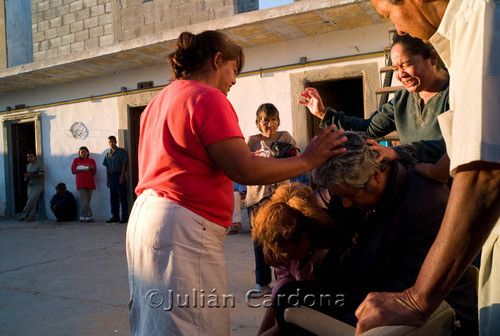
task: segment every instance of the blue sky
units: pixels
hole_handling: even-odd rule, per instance
[[[259,9],[264,9],[279,6],[291,3],[294,1],[292,0],[259,0]]]

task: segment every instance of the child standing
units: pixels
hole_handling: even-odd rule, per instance
[[[279,112],[277,108],[271,103],[260,104],[256,112],[256,125],[260,133],[251,136],[247,138],[246,142],[251,152],[256,156],[270,157],[274,156],[271,148],[274,142],[287,143],[294,147],[296,146],[296,142],[288,131],[277,131],[280,124]],[[248,185],[245,202],[251,227],[253,227],[253,219],[254,215],[262,204],[267,200],[280,185],[289,184],[290,180],[285,180],[277,183],[266,185]],[[251,297],[261,297],[271,292],[272,271],[270,266],[265,262],[261,246],[254,243],[255,267],[256,288],[252,290]]]

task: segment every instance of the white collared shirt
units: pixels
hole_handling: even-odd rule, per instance
[[[457,167],[475,161],[500,162],[500,0],[450,0],[444,16],[438,30],[430,40],[440,55],[450,72],[450,107],[453,117],[448,113],[443,114],[439,118],[441,128],[446,141],[448,154],[451,160],[450,170],[453,177]]]

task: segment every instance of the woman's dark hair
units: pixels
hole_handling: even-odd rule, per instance
[[[173,75],[173,79],[183,79],[200,70],[205,66],[207,60],[213,58],[217,52],[221,52],[224,61],[237,60],[237,74],[241,73],[244,63],[244,56],[242,48],[226,35],[218,31],[205,31],[196,35],[189,32],[185,32],[181,33],[177,41],[174,52],[169,55],[168,59],[172,69]]]
[[[90,153],[87,147],[85,146],[81,146],[78,151],[79,157],[82,158],[80,154],[81,149],[82,150],[86,150],[88,154],[89,153],[90,155]]]
[[[413,37],[408,34],[404,35],[395,34],[393,41],[392,46],[398,44],[402,45],[405,51],[413,55],[421,55],[424,59],[428,59],[433,55],[437,58],[438,62],[437,64],[438,68],[445,68],[444,64],[434,48],[430,43],[426,43],[422,40],[418,38]]]
[[[276,117],[278,121],[278,127],[280,124],[279,112],[278,110],[273,104],[269,103],[264,103],[259,106],[256,112],[256,124],[258,129],[262,132],[262,130],[260,126],[260,122],[263,117],[263,115],[267,115],[269,117]]]

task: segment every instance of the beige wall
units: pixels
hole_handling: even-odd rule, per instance
[[[0,0],[0,69],[1,69],[7,68],[7,64],[6,43],[6,30],[5,11],[4,0]]]

